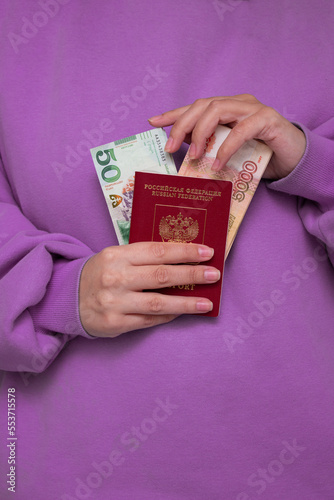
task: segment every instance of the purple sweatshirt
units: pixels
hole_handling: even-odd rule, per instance
[[[0,417],[0,498],[22,500],[255,500],[321,500],[334,498],[334,268],[334,83],[333,78],[334,4],[328,0],[275,0],[153,1],[1,0],[0,13],[0,367],[2,371]],[[225,265],[221,312],[218,318],[183,316],[166,325],[125,334],[113,339],[93,339],[83,330],[78,313],[78,284],[82,267],[89,257],[117,241],[89,152],[89,148],[148,130],[148,117],[193,102],[196,98],[250,93],[302,127],[307,137],[307,149],[297,168],[282,181],[261,181]],[[186,144],[174,157],[178,167],[186,153]]]

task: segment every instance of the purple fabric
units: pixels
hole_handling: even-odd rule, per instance
[[[117,500],[325,500],[334,498],[333,386],[334,382],[334,274],[332,265],[334,248],[334,83],[333,78],[334,6],[330,1],[248,0],[115,2],[64,0],[2,0],[0,8],[1,30],[0,61],[0,366],[2,372],[0,417],[0,499],[67,500],[80,499]],[[83,264],[92,254],[117,242],[88,148],[150,129],[146,118],[208,96],[236,94],[248,92],[302,127],[307,137],[307,149],[298,167],[286,178],[275,182],[261,181],[226,263],[220,318],[182,317],[167,325],[128,333],[114,339],[91,339],[82,328],[78,313],[78,284]],[[8,492],[7,388],[16,389],[16,493]],[[186,150],[186,144],[174,157],[179,167]]]

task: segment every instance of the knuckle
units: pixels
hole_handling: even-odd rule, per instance
[[[280,113],[276,110],[273,108],[269,108],[272,118],[275,124],[279,124],[277,123],[281,122],[282,118],[284,119]]]
[[[163,302],[162,297],[158,296],[156,297],[154,297],[148,301],[148,310],[152,313],[158,313],[162,311],[163,306]]]
[[[196,249],[194,245],[190,243],[184,243],[182,249],[183,247],[184,260],[185,262],[190,261],[192,261],[195,257],[196,253]]]
[[[220,111],[224,101],[216,99],[211,101],[208,107],[214,111],[220,112],[218,111]]]
[[[109,288],[115,286],[117,283],[117,279],[115,273],[107,272],[102,273],[101,282],[103,288]]]
[[[262,122],[263,120],[264,126],[264,130],[267,134],[271,135],[271,134],[275,135],[276,132],[282,119],[282,116],[273,108],[268,106],[264,106],[259,112]]]
[[[246,94],[242,94],[242,97],[246,100],[253,102],[258,102],[258,101],[255,97],[255,96],[249,93],[244,93]]]
[[[199,107],[204,107],[202,106],[207,105],[207,99],[205,98],[200,98],[196,99],[193,103],[194,106]]]
[[[148,328],[154,326],[156,323],[156,318],[153,316],[148,314],[143,316],[143,326]]]
[[[121,286],[123,289],[130,290],[134,289],[137,278],[137,276],[135,273],[131,272],[124,272],[122,275],[120,280],[118,284],[119,288]]]
[[[259,111],[263,118],[269,119],[276,118],[279,116],[278,112],[273,108],[269,106],[263,106]]]
[[[113,337],[115,337],[125,332],[124,325],[124,319],[121,315],[112,313],[106,315],[104,321],[104,328],[107,333],[108,331],[108,336]]]
[[[152,243],[150,248],[152,253],[154,257],[160,258],[164,256],[165,254],[165,246],[161,243]]]
[[[191,283],[192,284],[197,282],[198,280],[198,270],[196,266],[191,266],[189,270],[189,283]]]
[[[168,282],[169,278],[169,274],[165,266],[158,266],[155,272],[155,278],[158,284],[165,284]]]
[[[97,292],[95,297],[97,305],[98,305],[100,309],[108,309],[112,307],[114,305],[115,301],[115,296],[110,291],[102,289]]]
[[[103,263],[108,264],[110,264],[115,258],[115,249],[112,247],[106,247],[108,248],[104,248],[100,253],[101,258]]]

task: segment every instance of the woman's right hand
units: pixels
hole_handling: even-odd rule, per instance
[[[79,306],[81,322],[86,332],[93,336],[102,337],[115,337],[125,332],[153,326],[171,321],[179,315],[209,312],[212,308],[212,302],[205,298],[167,295],[150,291],[171,286],[194,284],[210,284],[219,280],[221,274],[216,268],[205,265],[192,265],[210,260],[214,250],[204,245],[177,243],[139,242],[127,245],[107,247],[89,259],[84,266],[81,274],[79,290]]]

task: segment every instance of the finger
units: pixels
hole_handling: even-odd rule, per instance
[[[122,331],[119,333],[124,333],[129,331],[138,330],[146,328],[149,328],[170,322],[179,316],[177,315],[168,315],[134,314],[129,314],[124,317]]]
[[[172,295],[166,295],[162,293],[146,292],[136,292],[128,294],[127,306],[131,309],[124,314],[128,314],[161,315],[159,316],[204,313],[211,311],[213,307],[212,303],[209,299],[201,297],[188,297]]]
[[[196,124],[208,106],[214,98],[210,98],[206,99],[198,99],[181,114],[179,115],[177,120],[175,120],[174,124],[170,132],[170,135],[165,148],[166,151],[172,153],[178,150],[185,139],[193,130]],[[223,100],[225,98],[216,98],[219,100]]]
[[[270,119],[270,108],[261,110],[239,122],[231,131],[228,136],[218,150],[216,159],[212,167],[212,171],[218,171],[221,169],[246,141],[253,139],[263,139],[270,147],[270,142],[274,137],[275,133],[272,128],[273,120]]]
[[[229,96],[219,96],[201,99],[197,99],[193,104],[178,108],[150,118],[149,121],[153,126],[161,126],[159,127],[174,125],[171,131],[170,136],[165,147],[165,151],[172,153],[178,150],[184,141],[189,142],[189,139],[187,140],[197,121],[201,115],[210,104],[211,102],[215,102],[227,100],[243,101],[248,102],[258,102],[255,97],[248,94],[242,94],[231,97]]]
[[[191,104],[171,110],[165,112],[159,115],[153,116],[147,120],[154,126],[158,126],[160,127],[173,125],[178,118],[186,111],[192,106],[200,101],[204,101],[209,104],[212,100],[235,99],[239,100],[258,101],[255,97],[249,94],[240,94],[233,96],[218,96],[196,100],[193,104]]]
[[[196,159],[203,155],[207,141],[214,132],[219,124],[229,124],[233,123],[237,124],[242,121],[247,117],[258,111],[259,105],[252,102],[245,102],[240,99],[234,99],[212,100],[195,125],[192,134],[192,141],[189,152],[190,159]]]
[[[116,318],[113,314],[110,320],[107,319],[100,324],[90,330],[89,334],[96,337],[104,337],[102,338],[110,337],[114,338],[124,333],[141,329],[148,328],[169,322],[175,319],[178,315],[171,315],[133,314],[119,314]]]
[[[165,112],[160,115],[157,115],[150,118],[148,120],[153,126],[162,127],[172,125],[188,108],[192,105],[188,105],[181,107]]]
[[[194,125],[201,114],[214,97],[210,98],[198,99],[192,104],[166,112],[160,115],[150,118],[149,121],[152,125],[162,127],[172,125],[174,124],[164,150],[170,153],[177,151],[193,129]],[[218,97],[215,99],[225,99],[222,97]]]
[[[217,282],[220,278],[220,272],[216,268],[207,266],[187,265],[174,266],[166,265],[158,266],[139,266],[129,269],[128,274],[123,275],[123,287],[130,290],[138,290],[136,291],[159,289],[174,286],[204,284],[211,284]]]
[[[162,264],[171,264],[208,261],[213,257],[214,249],[207,246],[198,244],[153,242],[139,242],[124,246],[110,247],[104,250],[106,257],[106,264],[108,264],[108,258],[112,264],[116,259],[116,254],[118,259],[123,257],[127,259],[129,263],[135,266]]]

